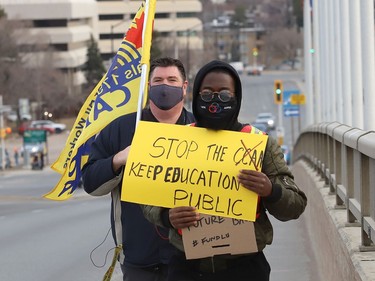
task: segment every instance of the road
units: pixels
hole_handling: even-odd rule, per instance
[[[94,198],[85,194],[83,190],[78,190],[70,200],[62,202],[56,202],[42,199],[42,195],[49,191],[57,181],[60,176],[49,168],[42,171],[23,171],[1,176],[0,193],[0,222],[1,226],[0,243],[0,262],[2,270],[0,270],[0,280],[9,281],[28,280],[35,281],[52,280],[56,281],[77,280],[85,281],[92,280],[100,280],[111,261],[113,243],[111,235],[106,236],[110,228],[109,217],[110,201],[109,197]],[[90,253],[93,249],[93,261],[98,265],[103,265],[108,251],[107,265],[103,268],[96,268],[90,260]],[[99,245],[104,241],[103,245]]]
[[[303,74],[298,72],[269,72],[259,76],[249,76],[245,74],[241,75],[243,94],[243,100],[239,118],[241,122],[250,123],[254,121],[258,113],[265,112],[271,112],[278,118],[278,106],[274,102],[273,88],[274,84],[274,80],[279,79],[283,81],[283,87],[284,91],[289,90],[298,90],[301,84],[303,84]],[[285,132],[284,143],[291,147],[299,133],[298,122],[299,117],[284,117],[283,115],[282,122]],[[305,114],[303,106],[301,106],[301,124],[303,124],[305,119]],[[271,132],[271,135],[276,136],[276,132]]]

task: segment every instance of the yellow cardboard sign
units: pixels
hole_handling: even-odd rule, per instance
[[[258,195],[239,185],[236,177],[240,169],[261,170],[265,147],[267,142],[267,136],[239,132],[210,130],[202,128],[141,121],[138,125],[132,144],[124,173],[121,196],[121,200],[136,203],[170,208],[178,206],[195,206],[200,213],[247,220],[255,221]]]

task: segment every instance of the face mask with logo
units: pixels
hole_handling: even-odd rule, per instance
[[[223,102],[216,98],[209,102],[204,102],[199,96],[196,104],[197,108],[197,118],[201,127],[209,128],[216,130],[226,129],[232,120],[233,117],[237,110],[237,101],[235,98],[231,98],[231,100],[227,102]]]
[[[163,84],[159,85],[151,86],[149,90],[149,97],[150,99],[159,109],[164,110],[168,110],[172,108],[182,101],[183,97],[183,88],[181,87],[170,86],[165,84]]]

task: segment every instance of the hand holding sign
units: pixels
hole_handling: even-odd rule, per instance
[[[267,135],[245,134],[240,132],[207,130],[202,128],[141,121],[138,125],[137,130],[133,139],[132,146],[125,168],[122,186],[121,200],[131,202],[169,208],[185,206],[195,207],[199,213],[208,214],[247,220],[255,221],[258,196],[251,188],[256,188],[265,194],[271,191],[270,187],[267,182],[263,182],[263,173],[255,174],[255,185],[253,178],[246,174],[240,177],[245,184],[247,188],[242,187],[238,177],[240,169],[260,171],[262,165],[267,139]],[[189,223],[195,214],[188,214],[187,220],[178,223]]]
[[[238,176],[237,177],[240,184],[246,188],[256,193],[260,196],[262,197],[266,197],[270,195],[272,191],[272,184],[268,177],[264,174],[265,173],[250,170],[242,169],[244,170],[240,170],[240,172]]]
[[[120,151],[114,156],[112,161],[113,169],[116,172],[123,166],[126,164],[128,157],[130,149],[131,146],[129,146],[124,149],[125,150]]]
[[[196,208],[194,207],[176,207],[169,210],[169,219],[172,226],[176,229],[181,229],[195,225],[197,221],[198,221],[200,217],[199,213],[196,212]]]

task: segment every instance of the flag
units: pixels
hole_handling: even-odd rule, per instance
[[[86,161],[87,163],[90,146],[98,133],[113,120],[120,116],[132,113],[138,111],[139,107],[144,108],[147,99],[143,99],[143,94],[146,90],[147,72],[147,66],[149,65],[153,23],[155,11],[155,4],[156,0],[144,0],[134,18],[117,52],[109,69],[87,98],[78,115],[68,138],[64,148],[55,163],[50,167],[61,174],[61,178],[55,187],[48,193],[43,196],[48,199],[61,201],[70,198],[80,182],[81,178],[81,170]]]

